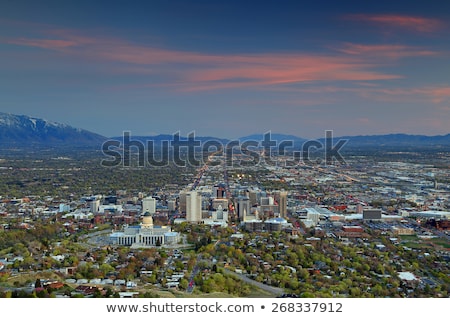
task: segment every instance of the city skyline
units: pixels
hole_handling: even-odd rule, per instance
[[[62,3],[57,1],[15,1],[3,5],[0,15],[0,66],[3,75],[0,79],[0,110],[4,112],[42,118],[95,132],[111,138],[129,130],[134,135],[172,134],[180,130],[181,136],[193,131],[198,135],[232,138],[269,131],[307,138],[321,138],[326,130],[333,130],[336,136],[401,133],[428,135],[449,134],[450,106],[449,45],[445,37],[450,28],[446,4],[377,1],[371,4],[346,1],[335,4],[320,2],[304,4],[294,1],[269,2],[205,1],[137,1],[132,4],[118,1]]]

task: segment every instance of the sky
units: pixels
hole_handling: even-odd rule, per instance
[[[290,134],[305,138],[320,138],[325,136],[325,131],[332,130],[335,136],[388,134],[395,133],[441,135],[450,133],[450,1],[258,1],[212,0],[84,1],[42,1],[3,0],[0,5],[0,112],[37,117],[92,131],[108,137],[119,136],[127,130],[133,135],[179,134],[231,138],[266,132]]]

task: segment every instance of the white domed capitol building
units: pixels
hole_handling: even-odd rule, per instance
[[[155,226],[153,223],[153,219],[150,213],[146,212],[143,216],[141,225],[133,226],[126,226],[122,232],[115,232],[110,235],[111,243],[116,245],[129,246],[133,248],[137,248],[152,247],[177,244],[180,240],[180,236],[178,232],[172,232],[170,226]]]

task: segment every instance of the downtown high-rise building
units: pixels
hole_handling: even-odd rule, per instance
[[[251,206],[253,206],[259,203],[260,193],[254,190],[250,190],[248,193],[248,195],[250,202],[249,202]]]
[[[189,222],[194,223],[198,223],[202,221],[202,194],[196,191],[191,191],[186,193],[186,220]]]
[[[275,194],[275,198],[278,204],[278,207],[279,217],[286,219],[287,217],[287,191],[277,191]]]
[[[179,194],[179,202],[178,200],[179,211],[183,213],[187,211],[186,198],[189,191],[185,190],[181,190]]]
[[[167,206],[169,211],[172,212],[176,211],[176,201],[174,200],[168,200],[167,202]]]
[[[142,213],[144,213],[148,212],[152,215],[155,214],[156,210],[156,199],[152,197],[147,197],[142,200]]]
[[[246,220],[250,214],[251,211],[250,206],[250,201],[249,197],[245,196],[239,196],[237,200],[237,210],[238,218],[242,221],[246,221]]]

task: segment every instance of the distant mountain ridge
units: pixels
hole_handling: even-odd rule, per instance
[[[265,140],[267,134],[267,138],[270,137],[270,140],[277,141],[275,142],[280,142],[289,140],[294,142],[295,143],[302,143],[308,140],[309,139],[302,138],[294,135],[282,134],[278,133],[266,132],[267,133],[259,134],[254,134],[238,138],[241,142],[251,140],[256,141],[260,141]]]
[[[64,124],[24,115],[17,115],[0,112],[0,145],[5,146],[49,146],[68,145],[85,146],[100,145],[107,138],[100,135],[89,131],[77,128]]]
[[[141,141],[145,146],[148,141],[152,141],[156,147],[164,141],[168,141],[170,142],[175,140],[176,134],[159,134],[157,135],[146,136],[138,135],[129,135],[130,141]],[[213,141],[218,142],[222,144],[225,144],[230,140],[223,138],[208,136],[193,136],[195,141],[200,141],[202,144],[208,141]],[[120,141],[122,142],[124,138],[123,136],[114,136],[109,139]],[[187,141],[189,136],[183,136],[179,135],[179,141]]]
[[[429,136],[423,135],[416,135],[397,133],[398,134],[374,135],[343,136],[334,138],[337,140],[340,139],[349,140],[345,146],[346,147],[377,147],[381,148],[390,147],[427,147],[450,146],[450,134],[444,135]],[[320,139],[320,141],[324,141],[324,139]]]
[[[372,135],[342,136],[333,136],[332,145],[334,145],[340,140],[347,140],[343,148],[363,148],[367,147],[384,149],[382,148],[400,147],[404,148],[425,147],[450,147],[450,134],[433,136],[400,134]],[[209,137],[195,136],[195,141],[199,141],[203,144],[207,141],[214,141],[225,145],[231,141],[239,141],[241,144],[250,141],[256,141],[260,147],[264,140],[275,142],[275,147],[286,141],[291,141],[293,146],[289,145],[287,149],[301,149],[302,145],[309,140],[315,140],[325,144],[325,138],[311,139],[303,138],[293,135],[274,133],[268,133],[254,134],[232,139],[213,137]],[[149,136],[130,136],[130,140],[136,140],[141,142],[145,145],[147,141],[153,141],[155,146],[159,145],[164,141],[169,141],[169,143],[174,140],[174,135],[164,134]],[[111,139],[122,141],[124,137],[112,137]],[[180,140],[187,140],[187,136],[180,136]]]
[[[94,147],[99,150],[104,142],[108,140],[122,141],[124,137],[106,137],[96,133],[64,124],[24,115],[17,115],[0,112],[0,146],[25,148],[31,146],[55,146]],[[417,135],[399,133],[397,134],[345,136],[333,136],[333,145],[341,139],[348,140],[343,149],[360,148],[376,148],[385,149],[395,147],[409,148],[420,147],[450,147],[450,134],[433,136]],[[267,132],[266,133],[254,134],[233,139],[242,143],[246,141],[255,141],[261,144],[266,134],[270,134],[270,140],[275,141],[277,146],[284,141],[293,141],[293,149],[299,149],[308,139],[286,134]],[[137,140],[146,145],[147,141],[153,141],[156,147],[161,145],[163,141],[174,141],[175,134],[160,134],[151,136],[138,136],[130,135],[130,140]],[[195,141],[199,141],[203,144],[208,141],[225,145],[232,140],[226,138],[205,136],[195,136]],[[180,141],[186,141],[189,137],[179,135]],[[325,143],[325,138],[318,138],[317,141]],[[292,149],[289,144],[288,148]]]

